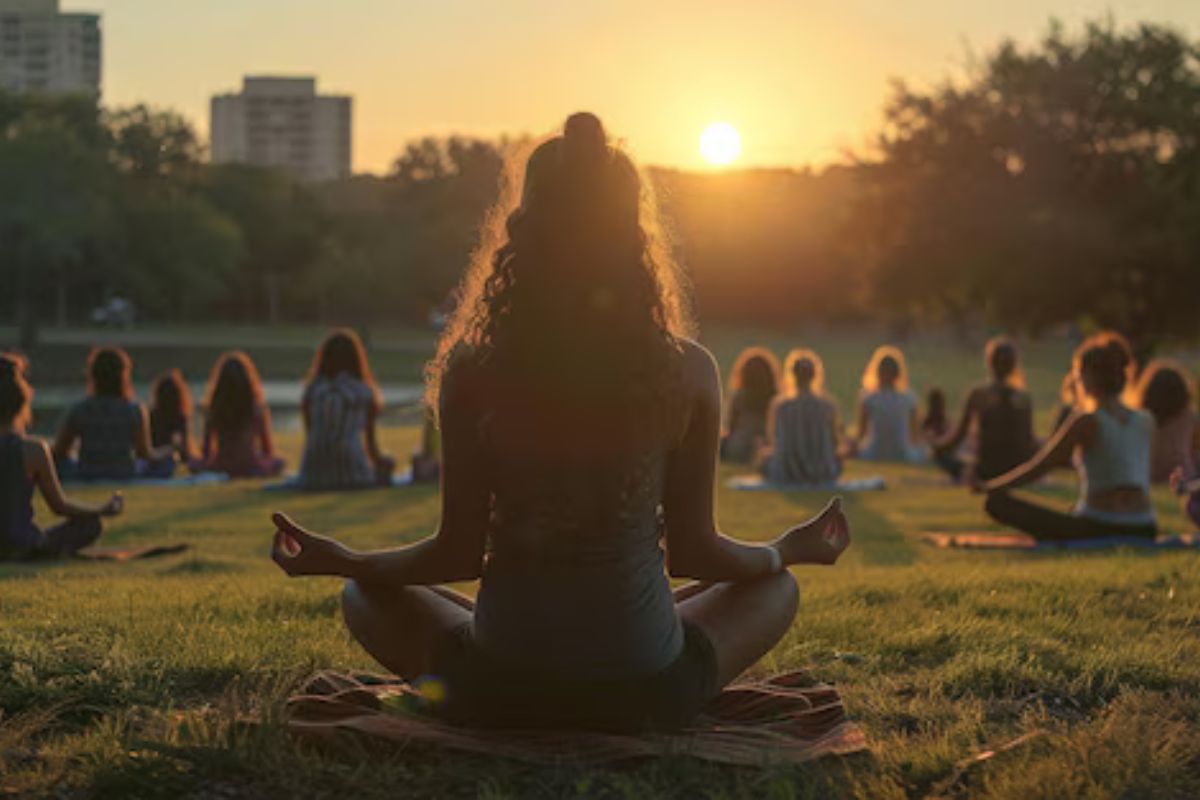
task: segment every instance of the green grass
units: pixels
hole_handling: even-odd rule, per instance
[[[923,528],[968,529],[986,525],[975,496],[928,484],[931,473],[917,468],[888,468],[893,490],[846,497],[856,543],[838,567],[797,569],[803,589],[802,609],[791,632],[756,671],[806,667],[841,688],[851,715],[866,728],[873,754],[788,770],[722,769],[681,758],[616,769],[542,769],[426,751],[323,753],[300,747],[276,724],[283,695],[312,669],[373,666],[339,626],[334,580],[287,581],[267,559],[270,510],[283,506],[304,522],[364,548],[412,541],[433,529],[439,508],[436,491],[425,488],[347,495],[263,494],[255,483],[189,489],[137,488],[127,491],[127,514],[111,525],[111,543],[187,541],[193,549],[182,556],[122,565],[0,566],[0,794],[103,797],[257,796],[603,797],[893,797],[967,793],[981,797],[1190,797],[1200,792],[1200,562],[1194,553],[1021,554],[944,552],[923,547],[914,537]],[[815,510],[826,498],[815,494],[722,493],[718,501],[725,530],[747,539],[765,539]],[[968,758],[1034,731],[1041,735],[986,762],[968,765]],[[1170,497],[1156,497],[1166,528],[1183,527]],[[416,432],[392,428],[387,435],[397,453],[411,448]],[[1065,503],[1068,489],[1047,490]],[[284,437],[294,456],[298,440]],[[267,724],[244,723],[259,714]]]
[[[126,513],[109,527],[110,543],[188,541],[189,553],[135,564],[0,565],[0,795],[72,797],[698,797],[1200,797],[1200,560],[1195,553],[976,553],[933,550],[916,541],[919,531],[987,528],[977,496],[933,484],[926,468],[884,468],[891,490],[845,497],[855,544],[837,567],[796,569],[804,599],[792,631],[756,670],[761,673],[804,666],[837,686],[872,744],[871,755],[771,770],[715,767],[681,757],[612,769],[536,768],[415,748],[400,753],[363,749],[334,754],[301,747],[277,724],[283,696],[312,669],[374,667],[339,625],[335,580],[288,581],[268,560],[271,510],[284,507],[303,522],[363,548],[400,544],[430,533],[438,517],[437,490],[422,488],[344,495],[263,494],[254,482],[187,489],[131,488]],[[725,531],[752,541],[766,539],[813,512],[828,498],[818,494],[737,493],[720,490],[719,513]],[[938,381],[957,397],[979,372],[976,353],[919,341],[912,346],[917,382]],[[832,386],[852,386],[871,341],[812,337],[826,354]],[[1058,374],[1066,346],[1050,343],[1031,349],[1035,392]],[[1164,528],[1185,529],[1173,499],[1163,491],[1154,495]],[[384,433],[391,451],[404,454],[416,445],[414,428],[390,428]],[[752,335],[723,331],[717,349],[723,360]],[[1042,489],[1047,498],[1066,505],[1072,488]],[[300,439],[287,433],[280,438],[294,464]],[[1001,747],[1031,732],[1036,736],[1006,751]]]

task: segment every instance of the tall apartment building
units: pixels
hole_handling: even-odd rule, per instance
[[[16,93],[83,93],[99,96],[101,84],[101,32],[99,15],[88,13],[60,13],[58,0],[0,0],[0,90]]]
[[[234,162],[283,168],[306,180],[321,181],[349,177],[351,173],[352,97],[317,95],[315,78],[301,77],[291,78],[246,76],[241,93],[217,95],[212,98],[210,124],[212,158],[214,162]]]

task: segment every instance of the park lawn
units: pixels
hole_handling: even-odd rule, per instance
[[[850,715],[865,728],[873,752],[788,770],[715,767],[680,757],[610,769],[540,768],[420,749],[332,754],[301,747],[278,724],[282,699],[305,675],[319,668],[373,668],[340,627],[335,580],[288,580],[268,561],[271,510],[284,507],[303,523],[366,548],[411,542],[432,530],[439,512],[436,489],[413,488],[334,495],[265,494],[255,482],[186,489],[130,488],[126,514],[111,524],[110,543],[189,542],[187,554],[129,564],[7,565],[0,575],[0,795],[72,797],[704,797],[902,797],[967,794],[978,797],[1200,797],[1200,555],[1193,553],[972,553],[934,550],[916,541],[922,529],[967,530],[986,526],[977,496],[937,483],[931,469],[884,468],[890,490],[845,497],[855,543],[837,567],[795,569],[803,594],[802,609],[787,637],[755,671],[759,674],[804,667],[841,688]],[[718,503],[724,530],[749,540],[766,539],[818,509],[828,497],[814,493],[737,493],[721,489]],[[393,452],[408,452],[416,441],[415,429],[386,430]],[[1155,495],[1167,530],[1184,527],[1171,497]],[[971,762],[976,755],[1036,732],[1036,736],[985,761]],[[299,438],[287,434],[282,440],[294,463]],[[1065,504],[1072,490],[1063,486],[1044,491]]]

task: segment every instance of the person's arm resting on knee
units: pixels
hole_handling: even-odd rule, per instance
[[[441,421],[444,461],[442,471],[442,518],[436,534],[414,544],[399,548],[370,552],[357,552],[334,540],[305,531],[280,512],[273,515],[276,531],[272,557],[289,576],[316,575],[340,576],[361,582],[394,585],[427,585],[475,579],[481,577],[490,504],[490,490],[485,476],[478,467],[482,462],[475,418],[461,405],[468,392],[456,390],[453,380],[445,380],[441,392]]]
[[[714,488],[720,420],[721,394],[717,369],[711,355],[699,345],[685,342],[683,390],[689,398],[689,414],[682,437],[668,457],[663,499],[666,532],[668,568],[672,576],[715,582],[743,581],[769,574],[789,565],[804,563],[833,563],[849,543],[849,529],[839,499],[834,499],[818,517],[790,530],[769,545],[747,545],[723,535],[717,529],[714,517]]]

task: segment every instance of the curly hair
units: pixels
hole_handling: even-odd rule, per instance
[[[681,339],[692,332],[678,271],[661,240],[653,197],[630,158],[609,143],[599,118],[584,112],[568,117],[563,134],[540,143],[527,158],[522,179],[516,177],[513,162],[499,202],[484,225],[481,243],[459,289],[460,302],[451,317],[427,370],[427,405],[437,411],[443,384],[454,366],[464,360],[491,376],[496,385],[511,388],[516,401],[566,403],[585,409],[621,409],[637,416],[666,411],[676,397]]]
[[[1136,389],[1137,406],[1151,412],[1158,426],[1167,424],[1189,409],[1192,405],[1194,394],[1190,381],[1184,368],[1177,363],[1166,359],[1156,359],[1148,365],[1139,378]]]

